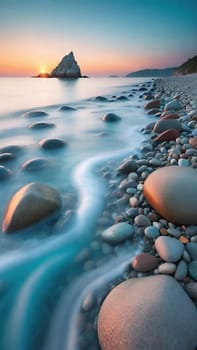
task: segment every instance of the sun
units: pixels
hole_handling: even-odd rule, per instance
[[[40,72],[41,74],[45,74],[46,72],[45,68],[41,68]]]

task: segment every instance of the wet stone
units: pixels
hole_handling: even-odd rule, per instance
[[[123,223],[118,223],[113,225],[107,229],[101,234],[101,238],[106,242],[110,244],[116,244],[121,243],[128,239],[131,239],[134,233],[134,227],[129,224],[125,222],[121,222]]]
[[[37,171],[42,170],[46,168],[51,165],[51,162],[46,158],[36,158],[29,160],[25,162],[22,166],[23,169],[27,171]]]
[[[189,273],[190,277],[196,281],[197,281],[197,260],[190,262],[188,266],[189,266]]]
[[[177,267],[176,272],[174,276],[176,279],[180,281],[184,279],[187,275],[187,265],[185,261],[183,260],[182,260],[178,263]]]
[[[34,111],[30,111],[25,113],[24,116],[30,118],[44,117],[48,116],[48,113],[44,111],[40,110],[36,110]]]
[[[189,254],[192,259],[193,260],[197,260],[197,243],[190,242],[186,244],[186,248]]]
[[[64,106],[61,106],[59,110],[65,112],[73,111],[77,110],[73,107],[66,105],[62,105]]]
[[[46,139],[41,140],[39,143],[40,147],[44,149],[51,150],[60,148],[64,148],[67,144],[64,140],[59,138],[49,139],[46,138]]]
[[[0,181],[9,179],[12,174],[12,171],[6,167],[1,165],[0,166]]]
[[[149,238],[153,239],[157,238],[160,234],[159,229],[154,226],[149,226],[147,227],[146,227],[144,231],[146,237],[147,236]]]
[[[164,274],[171,275],[175,273],[176,269],[176,264],[172,263],[164,263],[162,264],[158,267],[159,273]]]
[[[197,282],[190,282],[186,284],[185,283],[184,288],[188,294],[192,299],[197,300]]]
[[[34,130],[35,128],[35,130],[46,129],[55,127],[55,124],[54,123],[42,122],[35,122],[33,123],[28,126],[29,128]]]
[[[113,113],[108,113],[106,114],[102,117],[102,119],[103,121],[108,122],[116,122],[121,120],[121,117]]]
[[[141,253],[134,257],[133,261],[132,262],[132,266],[135,271],[140,272],[146,272],[151,271],[157,267],[159,262],[159,260],[154,256],[147,253]]]
[[[144,227],[150,226],[151,222],[150,222],[149,218],[144,215],[140,215],[136,216],[134,221],[137,226]]]

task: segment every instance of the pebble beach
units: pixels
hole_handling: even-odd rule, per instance
[[[5,146],[1,150],[1,162],[9,162],[11,169],[1,166],[2,193],[5,193],[6,210],[2,214],[2,254],[0,290],[6,312],[1,315],[5,331],[0,342],[2,350],[12,349],[73,350],[154,350],[197,350],[197,218],[196,213],[197,199],[197,74],[192,75],[132,81],[118,81],[119,87],[114,93],[108,88],[100,95],[67,104],[44,107],[35,110],[30,108],[9,116],[19,129],[3,130]],[[84,88],[93,83],[89,80],[77,82]],[[2,122],[8,127],[9,119],[2,117]],[[12,145],[12,139],[17,135],[18,143]],[[8,336],[11,328],[13,332],[12,337]],[[78,167],[74,167],[73,163],[79,163]],[[12,159],[16,153],[16,162]]]
[[[136,236],[141,237],[141,245],[142,251],[134,257],[126,267],[120,278],[107,285],[99,301],[93,293],[86,298],[82,306],[82,319],[85,320],[81,332],[81,349],[124,350],[151,349],[179,350],[195,350],[197,345],[197,219],[196,211],[197,195],[197,74],[192,74],[187,76],[183,76],[155,79],[150,90],[144,83],[140,88],[142,92],[140,98],[144,100],[144,108],[147,112],[147,125],[140,131],[147,136],[138,153],[132,154],[117,165],[116,169],[104,169],[103,173],[108,182],[111,193],[108,197],[108,210],[114,211],[114,224],[100,233],[101,240],[116,249],[135,239]],[[107,211],[104,211],[102,220],[107,218]]]

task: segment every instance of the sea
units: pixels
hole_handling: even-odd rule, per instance
[[[65,350],[100,349],[96,339],[88,345],[88,333],[83,323],[82,311],[84,302],[87,307],[92,295],[102,298],[103,289],[123,272],[126,264],[140,249],[140,240],[117,247],[112,247],[101,239],[101,232],[114,223],[114,219],[121,211],[108,203],[114,200],[114,192],[120,179],[117,174],[117,168],[121,161],[138,152],[145,137],[140,131],[149,120],[143,109],[143,86],[151,88],[152,78],[92,78],[69,80],[62,79],[14,78],[2,77],[0,81],[0,154],[4,147],[19,145],[17,154],[0,159],[0,165],[8,169],[9,176],[0,180],[0,219],[1,227],[7,205],[11,197],[22,187],[33,182],[44,183],[56,189],[61,195],[63,207],[58,217],[52,217],[27,229],[5,235],[0,227],[0,350]],[[60,149],[43,149],[39,144],[45,138],[61,138],[66,142],[66,146]],[[102,117],[107,113],[114,113],[122,118],[116,122],[105,122]],[[41,128],[32,128],[32,124],[38,122],[52,123],[53,127]],[[40,110],[47,113],[41,117],[34,117],[28,112]],[[27,165],[40,157],[42,166]],[[72,107],[61,110],[62,106]]]

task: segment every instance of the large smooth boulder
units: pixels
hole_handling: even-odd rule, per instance
[[[2,227],[3,232],[14,232],[28,227],[32,225],[37,223],[43,219],[56,212],[61,208],[62,203],[61,198],[58,192],[53,188],[45,184],[39,183],[30,183],[22,188],[13,195],[8,204],[4,215]]]
[[[142,278],[132,278],[114,288],[105,299],[100,311],[98,321],[98,335],[100,344],[102,350],[157,350],[194,350],[197,343],[197,312],[194,304],[176,280],[169,276],[160,275]]]
[[[172,129],[176,129],[177,131],[181,131],[182,129],[182,127],[180,121],[176,119],[161,119],[157,121],[153,129],[153,131],[157,133],[161,133],[167,130]]]
[[[143,192],[146,199],[151,206],[163,217],[167,220],[176,224],[182,224],[193,225],[197,224],[197,171],[192,168],[188,167],[172,166],[160,168],[150,174],[147,178],[144,183]]]

